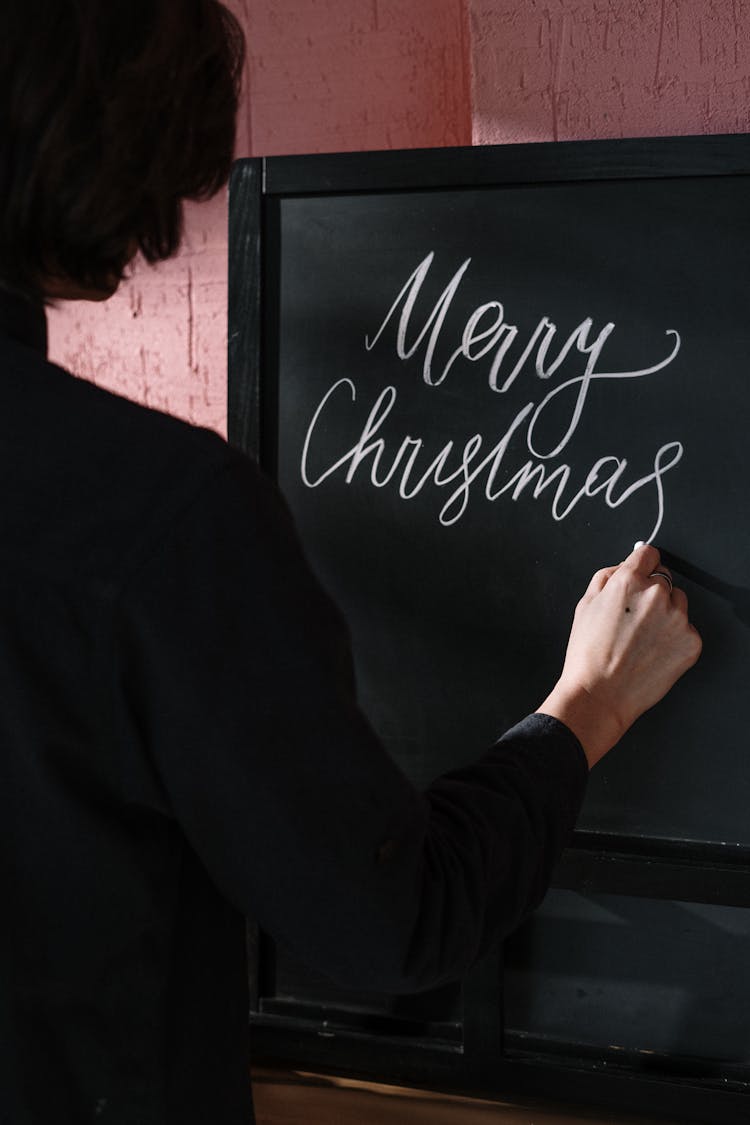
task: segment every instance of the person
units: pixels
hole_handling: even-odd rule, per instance
[[[126,401],[74,377],[45,358],[45,305],[56,299],[104,299],[116,289],[135,253],[154,263],[178,250],[183,200],[208,198],[227,180],[244,51],[239,25],[216,0],[10,0],[0,41],[0,453],[3,473],[0,661],[1,809],[4,917],[0,993],[0,1122],[16,1125],[102,1121],[115,1125],[246,1125],[251,1120],[243,918],[250,915],[314,966],[343,983],[391,992],[420,990],[457,977],[539,903],[580,808],[588,770],[696,659],[701,648],[685,600],[650,545],[594,575],[577,608],[562,674],[541,706],[477,760],[417,792],[387,755],[355,702],[346,625],[310,572],[283,499],[255,465],[216,435]]]

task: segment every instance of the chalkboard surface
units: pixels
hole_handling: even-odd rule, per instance
[[[750,433],[750,136],[276,159],[238,164],[233,181],[230,275],[230,438],[258,456],[286,495],[313,566],[350,621],[361,704],[389,750],[417,785],[480,754],[502,731],[540,704],[560,671],[573,610],[594,569],[624,559],[636,540],[652,540],[667,553],[705,643],[701,661],[593,772],[577,833],[579,850],[596,843],[603,865],[559,883],[568,889],[646,896],[621,912],[636,933],[659,932],[684,914],[652,902],[657,898],[736,907],[742,934],[750,898],[750,786],[745,715],[750,649],[750,532],[746,479]],[[523,1036],[554,1037],[557,1021],[580,1046],[591,1022],[586,974],[607,961],[606,946],[561,970],[543,944],[559,924],[554,899],[509,950],[509,1024]],[[649,1043],[665,1055],[713,1055],[711,1021],[697,1034],[654,1035],[660,1013],[634,995],[634,1021],[620,1046]],[[626,977],[653,974],[654,947],[634,946]],[[560,891],[571,928],[595,909]],[[558,972],[568,972],[572,1001],[555,1005]],[[723,925],[720,907],[707,906],[703,926]],[[693,1093],[678,1110],[687,1121],[700,1111]],[[733,1027],[743,1026],[745,1001],[730,1012]],[[601,1010],[601,1028],[612,1029],[612,1012]],[[600,994],[619,995],[614,976]],[[455,1020],[453,999],[438,1018]],[[726,1121],[711,1102],[711,1121]]]
[[[706,646],[703,659],[657,710],[643,718],[593,776],[580,827],[641,836],[750,843],[750,783],[743,712],[750,655],[750,540],[746,480],[750,409],[749,374],[750,212],[746,177],[715,176],[293,197],[279,201],[276,229],[278,261],[277,319],[277,472],[319,576],[347,613],[352,628],[362,704],[394,756],[418,783],[474,755],[544,698],[559,670],[572,611],[593,569],[623,559],[636,539],[650,539],[715,579],[713,590],[682,580]]]

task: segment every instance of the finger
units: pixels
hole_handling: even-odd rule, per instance
[[[671,600],[675,609],[687,616],[688,610],[688,599],[686,593],[680,587],[674,587]]]
[[[656,569],[660,569],[660,554],[658,549],[648,544],[643,544],[634,549],[622,565],[626,568],[640,574],[646,578]]]
[[[599,570],[592,576],[584,596],[588,597],[592,597],[601,592],[611,577],[618,570],[618,565],[613,565]]]
[[[693,643],[693,651],[691,655],[693,665],[701,655],[703,644],[702,638],[695,626],[688,622],[688,627]]]
[[[659,565],[652,573],[648,575],[648,582],[654,583],[663,588],[667,596],[671,596],[673,592],[674,588],[672,575],[669,569],[663,565]]]

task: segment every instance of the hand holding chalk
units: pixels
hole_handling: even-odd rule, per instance
[[[698,660],[701,649],[701,638],[688,620],[686,594],[676,587],[671,595],[666,583],[654,581],[652,574],[661,567],[658,549],[640,542],[622,564],[597,571],[577,607],[560,680],[539,710],[560,719],[578,736],[591,768],[619,739],[638,717],[664,697],[679,677]]]

